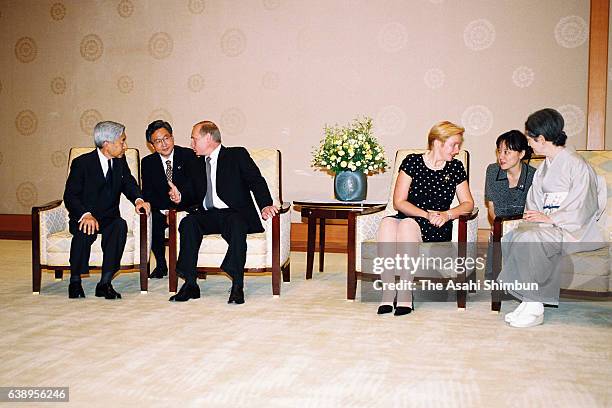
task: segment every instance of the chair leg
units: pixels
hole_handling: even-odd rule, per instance
[[[34,294],[38,294],[40,293],[41,283],[41,268],[40,264],[33,263],[32,266],[32,289]]]
[[[59,269],[55,270],[55,280],[59,280],[59,281],[63,280],[63,270]]]
[[[467,291],[463,290],[458,290],[457,293],[457,305],[458,309],[463,310],[466,308],[466,305]]]
[[[458,290],[456,291],[457,301],[457,306],[459,310],[464,310],[466,307],[467,290]],[[466,282],[466,273],[463,273],[458,275],[457,283],[462,286],[464,286]]]
[[[468,281],[470,284],[469,294],[470,293],[476,293],[476,289],[477,273],[476,268],[475,268],[471,270],[471,272],[468,277]]]
[[[140,261],[139,265],[141,293],[146,293],[148,290],[149,262],[148,258],[149,258],[147,251],[147,226],[147,215],[143,213],[139,214],[140,228],[140,249],[139,247],[140,255]]]
[[[290,281],[290,261],[286,261],[288,262],[281,268],[283,277],[283,282],[289,283]]]
[[[272,284],[273,296],[280,296],[280,286],[281,272],[281,268],[279,264],[273,264],[272,269]]]

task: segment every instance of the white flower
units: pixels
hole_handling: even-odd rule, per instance
[[[359,167],[360,165],[361,167],[361,161],[358,161],[354,164]]]
[[[343,156],[345,153],[344,151],[339,149],[337,152],[337,153],[339,156]]]
[[[340,167],[345,168],[347,167],[347,163],[346,161],[342,161],[340,164]]]

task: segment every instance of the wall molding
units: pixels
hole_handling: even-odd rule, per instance
[[[31,214],[0,214],[0,239],[27,240],[31,240],[32,235]]]

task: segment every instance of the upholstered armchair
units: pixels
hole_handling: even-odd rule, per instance
[[[557,268],[561,276],[561,295],[572,297],[607,297],[612,296],[612,268],[610,247],[608,245],[603,248],[592,251],[580,252],[564,256]],[[578,152],[594,169],[597,174],[598,192],[598,198],[600,210],[605,208],[598,222],[599,226],[605,231],[606,241],[612,237],[612,151],[607,150],[595,151],[579,150]],[[522,214],[514,216],[504,217],[495,217],[492,232],[493,258],[493,270],[495,279],[501,270],[503,253],[502,237],[521,223]],[[495,290],[492,294],[492,301],[491,310],[498,313],[501,309],[502,292]],[[538,156],[530,161],[531,166],[538,167],[544,159]]]
[[[249,149],[249,153],[260,170],[267,183],[274,204],[280,209],[279,214],[262,222],[265,231],[260,233],[247,234],[247,254],[245,268],[245,275],[272,274],[272,292],[274,296],[280,296],[280,284],[281,271],[284,282],[290,282],[290,231],[291,225],[290,210],[290,204],[282,202],[281,152],[273,149]],[[198,276],[204,278],[209,274],[223,273],[219,267],[226,253],[228,246],[220,234],[204,235],[199,252],[197,264]],[[176,271],[177,251],[180,246],[180,234],[177,230],[181,220],[187,215],[187,212],[171,210],[169,214],[169,290],[172,294],[177,291],[178,279]]]
[[[69,231],[68,224],[68,212],[65,207],[62,200],[57,200],[44,205],[32,208],[32,285],[34,294],[40,294],[42,270],[55,270],[55,279],[61,279],[64,270],[70,270],[69,256],[72,236]],[[138,270],[140,274],[140,286],[143,293],[148,291],[148,257],[150,252],[151,234],[151,218],[143,214],[136,214],[133,205],[121,194],[120,203],[120,210],[122,218],[126,220],[128,227],[127,239],[124,252],[120,264],[120,271]],[[140,180],[139,150],[130,148],[125,154],[130,170],[136,180]],[[100,269],[102,264],[101,238],[99,236],[92,246],[89,263],[91,269]],[[70,149],[68,168],[69,170],[73,159],[85,153],[92,151],[92,147],[85,148],[74,148]]]
[[[365,280],[370,281],[380,278],[380,274],[370,273],[373,260],[377,255],[375,250],[376,240],[376,234],[380,223],[383,218],[397,213],[393,208],[393,192],[400,165],[407,155],[413,153],[424,153],[426,150],[414,149],[399,150],[396,154],[388,201],[386,205],[372,208],[360,213],[350,213],[348,221],[348,265],[347,288],[347,300],[354,300],[356,296],[357,280]],[[469,257],[475,259],[476,253],[478,222],[478,209],[474,208],[472,213],[453,220],[453,231],[452,242],[457,243],[453,246],[457,249],[457,256],[461,258]],[[425,279],[433,281],[445,281],[452,280],[458,283],[464,283],[468,279],[475,280],[475,270],[472,269],[463,273],[448,275],[441,275],[437,272],[430,276],[415,275],[414,280]],[[469,153],[462,149],[456,158],[462,162],[467,172],[469,182]],[[457,304],[459,309],[465,309],[467,291],[457,290]],[[451,207],[458,205],[456,196]],[[363,247],[372,249],[362,252]]]

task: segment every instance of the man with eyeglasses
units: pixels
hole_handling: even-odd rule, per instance
[[[152,251],[156,260],[156,266],[149,278],[160,279],[167,275],[168,269],[165,257],[165,249],[164,242],[167,225],[166,216],[168,209],[176,207],[170,200],[169,196],[170,182],[182,189],[187,181],[187,177],[185,172],[189,162],[195,159],[195,155],[192,149],[175,145],[171,126],[168,122],[161,120],[156,120],[149,124],[145,132],[146,140],[155,151],[142,159],[142,183],[144,199],[152,204]]]

